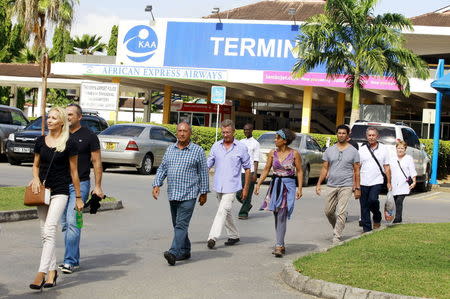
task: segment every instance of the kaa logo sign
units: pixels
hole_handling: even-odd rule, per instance
[[[145,25],[139,25],[130,29],[126,34],[123,43],[126,49],[126,54],[128,58],[135,62],[142,62],[146,61],[152,57],[155,53],[157,49],[158,45],[158,39],[156,34],[153,29]]]

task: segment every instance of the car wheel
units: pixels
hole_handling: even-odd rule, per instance
[[[140,168],[138,166],[137,170],[140,174],[145,175],[150,175],[153,168],[153,159],[151,155],[150,154],[146,154],[143,159],[142,164]]]
[[[307,187],[309,182],[309,177],[310,169],[308,164],[306,167],[306,168],[303,173],[303,187]]]
[[[428,168],[424,176],[424,180],[420,185],[419,183],[418,189],[423,192],[427,192],[430,191],[431,187],[430,182],[429,184],[430,176],[430,171]]]
[[[9,164],[14,165],[21,165],[21,161],[15,160],[15,159],[8,156],[7,157],[7,161],[8,159]]]

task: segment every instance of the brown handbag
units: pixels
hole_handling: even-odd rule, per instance
[[[34,192],[33,194],[32,188],[31,186],[27,186],[25,190],[24,201],[24,205],[29,206],[39,206],[46,205],[45,200],[46,193],[46,189],[43,185],[39,185],[39,193],[35,194]]]
[[[37,206],[48,205],[50,201],[50,189],[46,188],[45,187],[45,182],[47,178],[55,156],[56,152],[54,152],[48,169],[42,185],[39,186],[39,191],[37,194],[33,193],[31,184],[25,188],[24,201],[24,205],[27,206]]]

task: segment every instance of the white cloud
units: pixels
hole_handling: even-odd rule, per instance
[[[111,15],[109,16],[92,13],[89,13],[84,15],[77,15],[74,20],[72,24],[71,33],[72,37],[76,36],[80,36],[84,34],[88,34],[92,35],[94,34],[102,36],[102,42],[108,43],[110,37],[111,29],[113,25],[118,25],[120,20],[118,16]]]

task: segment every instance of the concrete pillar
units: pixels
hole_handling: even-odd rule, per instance
[[[17,86],[16,85],[12,85],[10,89],[10,94],[14,95],[12,96],[14,97],[10,98],[10,103],[8,104],[12,107],[17,107],[18,90]]]
[[[151,120],[151,116],[152,98],[152,91],[151,89],[147,89],[145,92],[145,101],[147,101],[147,103],[148,104],[144,105],[144,110],[143,121],[146,122],[150,122]]]
[[[311,113],[312,107],[312,103],[313,87],[311,86],[306,86],[304,87],[303,96],[302,116],[301,129],[301,133],[310,133]]]
[[[171,102],[172,90],[172,86],[168,85],[165,85],[164,88],[164,93],[163,112],[163,124],[169,124],[170,122],[170,116]]]
[[[118,96],[117,100],[118,102],[116,111],[113,112],[115,113],[110,113],[110,118],[114,120],[116,124],[118,122],[119,114],[120,106],[119,108],[120,100],[120,84],[121,78],[119,77],[112,77],[111,82],[114,83],[118,83],[119,85]]]
[[[346,94],[344,93],[338,93],[337,101],[336,116],[336,126],[338,126],[342,124],[344,124],[345,108],[345,100]]]
[[[41,115],[42,96],[42,89],[41,85],[38,89],[37,98],[37,100],[35,104],[36,105],[34,109],[34,115],[31,116],[36,117],[37,117]]]

